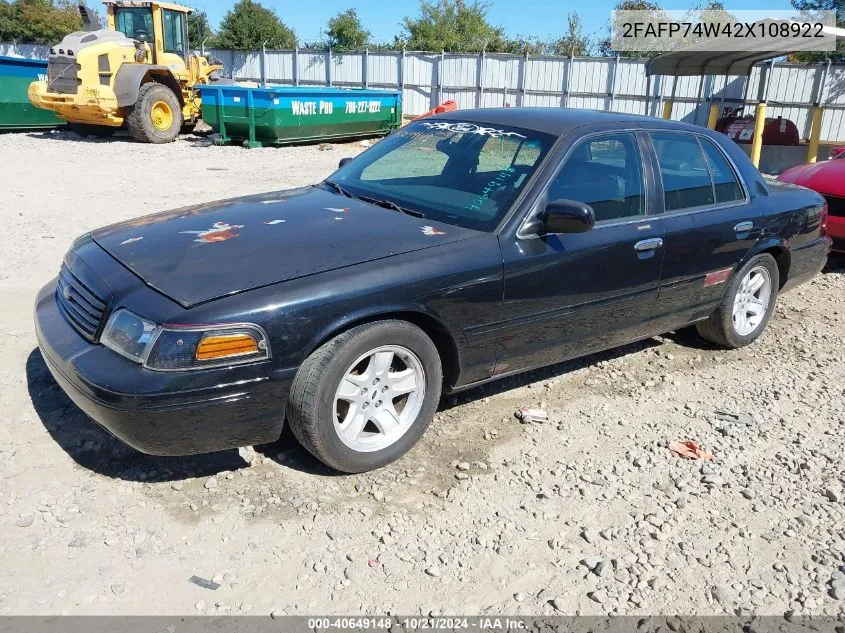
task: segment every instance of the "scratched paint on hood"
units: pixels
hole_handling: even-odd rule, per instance
[[[433,236],[446,235],[446,232],[429,225],[420,227],[423,234],[429,236]]]
[[[194,234],[198,237],[193,241],[201,243],[209,243],[222,242],[239,236],[239,233],[233,232],[238,229],[244,228],[244,225],[231,225],[225,222],[218,221],[213,224],[212,228],[201,231],[180,231],[180,233],[187,234]]]
[[[133,243],[131,249],[119,244],[140,234],[132,220],[93,231],[92,238],[103,248],[151,286],[187,307],[203,301],[265,285],[464,240],[481,234],[476,231],[395,212],[360,200],[346,198],[316,186],[303,189],[223,201],[144,218],[143,240]],[[267,198],[286,199],[278,207],[284,214],[277,212],[273,204],[262,204]],[[434,228],[436,239],[423,233],[424,225]],[[329,209],[347,208],[347,213],[327,213]],[[284,219],[273,226],[264,223]]]

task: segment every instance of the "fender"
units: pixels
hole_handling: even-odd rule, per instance
[[[118,70],[115,77],[114,90],[119,107],[126,107],[133,106],[137,101],[140,88],[148,74],[156,81],[171,88],[179,99],[180,105],[184,106],[182,91],[177,80],[167,66],[148,64],[124,63]]]
[[[768,234],[758,241],[744,256],[737,266],[736,270],[738,270],[748,262],[752,257],[764,252],[769,252],[773,254],[778,265],[780,279],[779,280],[780,288],[783,288],[787,280],[791,261],[791,246],[788,240],[778,235]]]
[[[338,334],[359,324],[382,319],[396,319],[409,321],[424,330],[432,339],[441,354],[444,378],[448,387],[453,387],[460,373],[462,355],[457,342],[448,329],[437,316],[417,305],[402,305],[394,304],[360,309],[345,315],[342,319],[335,319],[323,325],[303,349],[301,363],[321,345]]]

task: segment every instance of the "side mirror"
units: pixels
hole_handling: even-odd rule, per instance
[[[566,199],[558,199],[548,203],[545,208],[542,219],[542,234],[557,233],[580,233],[592,229],[595,223],[595,215],[592,207],[584,203]]]
[[[342,168],[343,167],[351,161],[353,160],[353,157],[343,157],[345,158],[341,158],[338,164],[338,168]]]

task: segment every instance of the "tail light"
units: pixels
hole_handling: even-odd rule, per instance
[[[823,237],[827,235],[827,229],[829,210],[827,202],[826,202],[821,206],[820,221],[820,236]]]

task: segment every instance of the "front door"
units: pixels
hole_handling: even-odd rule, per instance
[[[588,203],[595,210],[596,226],[586,232],[523,238],[501,236],[505,279],[503,315],[497,373],[507,373],[549,364],[634,340],[643,332],[655,309],[663,258],[662,227],[647,217],[646,191],[650,189],[637,134],[625,131],[591,135],[574,145],[539,202],[566,199]]]
[[[713,141],[700,134],[669,132],[653,132],[649,135],[654,148],[660,174],[657,185],[663,190],[664,214],[662,220],[665,227],[664,242],[665,258],[658,303],[660,311],[649,329],[655,332],[667,331],[710,315],[721,300],[728,280],[761,233],[760,210],[756,210],[729,160]]]

